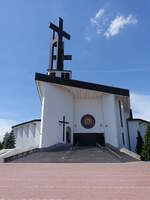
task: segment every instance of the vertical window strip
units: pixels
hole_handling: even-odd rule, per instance
[[[122,133],[122,140],[124,146],[125,144],[125,142],[124,133]]]
[[[121,105],[121,101],[119,99],[119,107],[120,119],[121,126],[123,129],[123,123],[122,114]]]

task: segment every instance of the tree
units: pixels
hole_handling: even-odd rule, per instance
[[[0,142],[0,150],[3,149],[3,145],[1,141]]]
[[[136,150],[137,154],[141,155],[143,143],[143,139],[140,133],[140,131],[137,131],[137,139]]]
[[[142,148],[142,152],[141,156],[142,160],[150,160],[150,126],[148,126],[146,132],[145,136],[144,137],[144,143]]]
[[[13,132],[13,131],[9,133],[7,132],[4,136],[3,143],[3,147],[4,149],[8,149],[15,148],[15,136]]]

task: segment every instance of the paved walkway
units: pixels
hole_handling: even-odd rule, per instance
[[[7,199],[12,200],[16,199],[29,200],[75,200],[120,200],[150,200],[150,164],[142,162],[133,162],[131,163],[118,163],[104,164],[94,163],[80,164],[82,163],[66,164],[49,163],[41,164],[15,164],[17,163],[0,164],[0,199]]]
[[[74,150],[70,150],[70,148],[66,150],[61,149],[57,148],[53,151],[37,152],[27,156],[13,161],[15,163],[114,163],[131,162],[136,161],[134,158],[130,157],[123,153],[117,152],[117,155],[112,153],[113,152],[109,152],[107,148],[99,149],[101,148],[95,147],[78,147]]]

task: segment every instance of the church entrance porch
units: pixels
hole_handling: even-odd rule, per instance
[[[83,146],[96,146],[96,144],[101,144],[99,145],[105,146],[105,141],[104,134],[102,133],[75,133],[74,136],[74,145]]]

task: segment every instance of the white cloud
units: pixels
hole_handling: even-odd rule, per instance
[[[130,14],[126,16],[125,16],[121,14],[117,16],[116,15],[114,11],[113,12],[111,11],[110,10],[108,6],[104,6],[104,7],[99,9],[95,16],[90,19],[90,26],[89,26],[86,28],[85,39],[87,42],[91,42],[91,40],[97,36],[99,37],[101,35],[108,39],[111,37],[115,36],[120,33],[120,31],[129,25],[134,25],[138,23],[138,21],[134,15]],[[112,17],[112,15],[114,15],[117,17]]]
[[[135,93],[131,93],[131,105],[133,112],[134,117],[136,118],[140,118],[150,121],[150,95],[146,95]]]
[[[105,11],[104,8],[100,8],[94,17],[90,19],[90,21],[92,25],[96,26],[96,28],[97,34],[101,34],[102,30],[103,32],[103,27],[105,23],[105,19],[106,20],[104,15]]]
[[[6,132],[11,130],[11,126],[15,124],[15,122],[13,120],[5,119],[0,118],[0,142],[2,140],[4,135]]]
[[[104,13],[105,12],[103,8],[100,8],[99,10],[94,17],[90,19],[91,23],[94,24],[98,25],[100,20]]]
[[[120,30],[124,28],[125,28],[125,26],[132,24],[137,24],[138,21],[137,20],[134,16],[130,14],[131,15],[126,16],[128,17],[122,16],[118,16],[114,19],[112,21],[109,26],[107,30],[104,34],[105,37],[108,38],[109,38],[118,34],[119,34]]]

